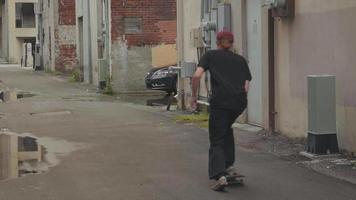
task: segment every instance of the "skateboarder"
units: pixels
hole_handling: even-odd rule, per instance
[[[199,64],[192,81],[192,99],[191,106],[194,111],[197,107],[197,93],[201,77],[205,71],[209,71],[211,75],[212,94],[210,100],[209,139],[210,139],[209,160],[209,175],[210,179],[215,180],[212,190],[222,191],[228,183],[229,175],[236,173],[233,167],[235,160],[235,146],[232,125],[247,106],[247,93],[249,89],[249,84],[252,78],[247,62],[242,56],[234,53],[230,50],[233,47],[234,37],[231,32],[224,31],[217,34],[217,41],[218,49],[209,51],[200,59]]]

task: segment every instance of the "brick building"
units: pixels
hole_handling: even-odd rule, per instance
[[[114,90],[122,92],[144,90],[144,78],[147,72],[153,66],[152,62],[154,55],[151,50],[157,46],[172,45],[176,45],[176,0],[111,0],[111,22],[112,58],[112,73]],[[175,55],[171,56],[174,60]]]
[[[112,38],[113,42],[120,40],[126,40],[128,45],[129,46],[133,46],[156,45],[164,43],[171,44],[175,44],[176,34],[176,0],[152,0],[148,1],[140,0],[112,0],[111,4],[112,28]]]
[[[71,0],[39,0],[38,7],[38,19],[39,23],[38,28],[38,42],[40,46],[40,63],[47,71],[59,71],[65,73],[71,73],[78,65],[76,45],[76,38],[77,34],[76,29],[76,10],[75,1]]]
[[[135,91],[141,91],[145,89],[144,78],[148,70],[154,66],[164,65],[153,62],[155,55],[153,49],[159,47],[165,47],[170,54],[164,57],[171,58],[170,62],[164,61],[170,64],[176,64],[176,52],[175,48],[176,38],[176,0],[100,0],[96,1],[86,0],[39,0],[38,9],[39,30],[38,39],[40,47],[41,62],[45,69],[52,71],[58,71],[70,74],[76,67],[81,70],[84,82],[96,85],[106,81],[109,76],[112,80],[113,87],[116,92]]]

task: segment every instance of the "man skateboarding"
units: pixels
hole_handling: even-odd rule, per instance
[[[192,84],[192,96],[191,109],[197,110],[197,93],[201,77],[205,71],[209,71],[211,75],[212,94],[209,101],[210,105],[209,132],[210,145],[209,154],[209,178],[215,181],[211,188],[216,191],[222,191],[228,184],[228,179],[232,176],[236,176],[237,173],[233,166],[235,161],[235,146],[232,125],[247,106],[247,93],[249,89],[249,84],[252,78],[247,62],[243,57],[230,51],[233,45],[234,37],[231,32],[224,31],[217,34],[217,41],[218,49],[209,51],[200,59],[198,67],[193,77]]]

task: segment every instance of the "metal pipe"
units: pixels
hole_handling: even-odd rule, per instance
[[[205,0],[201,0],[201,22],[204,18],[205,10]]]
[[[183,66],[184,60],[184,4],[183,0],[177,0],[177,37],[178,57],[178,63],[180,67],[185,67]],[[185,99],[185,89],[184,78],[181,77],[181,73],[180,73],[178,81],[178,93],[180,96],[180,103],[179,103],[182,110],[186,110]]]
[[[275,41],[274,36],[275,38],[274,23],[274,19],[272,15],[272,11],[273,10],[269,9],[268,14],[268,50],[269,70],[268,74],[269,90],[268,94],[269,98],[269,127],[270,133],[274,134],[276,130],[275,123],[276,112],[275,107],[275,51]]]

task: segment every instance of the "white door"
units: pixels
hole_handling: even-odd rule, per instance
[[[248,109],[248,122],[253,124],[262,125],[262,60],[261,62],[262,54],[262,48],[261,19],[261,5],[260,0],[247,0],[247,38],[248,46],[247,44],[248,52],[248,60],[250,69],[253,79],[250,86],[250,90],[248,96],[248,102],[249,100]]]

